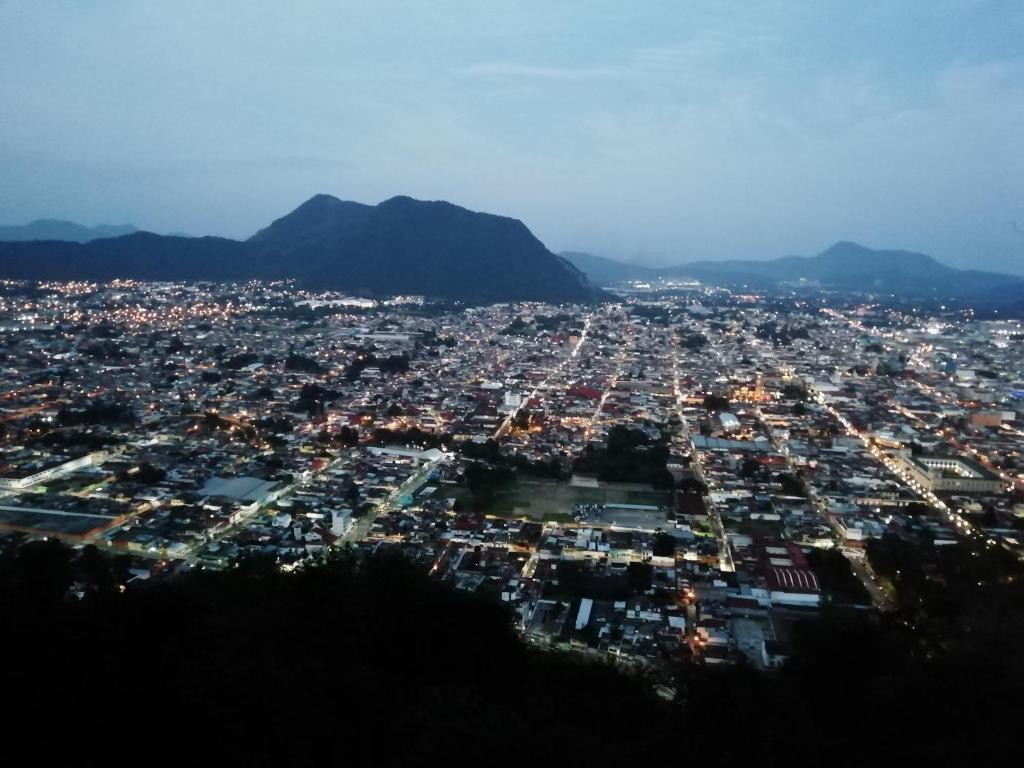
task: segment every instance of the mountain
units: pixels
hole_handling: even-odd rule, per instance
[[[876,250],[842,240],[814,257],[789,256],[765,261],[746,260],[700,261],[656,270],[629,265],[585,254],[570,254],[568,258],[585,257],[575,262],[586,271],[584,264],[595,264],[601,276],[625,275],[614,280],[642,279],[654,272],[664,277],[693,278],[704,282],[725,285],[742,285],[762,289],[784,284],[800,283],[859,292],[890,294],[904,298],[951,300],[991,307],[1006,306],[1024,307],[1024,277],[976,270],[961,270],[946,266],[926,254],[897,250]],[[595,278],[601,284],[612,282]]]
[[[710,282],[744,283],[758,288],[783,283],[806,283],[817,284],[823,287],[861,292],[889,294],[905,298],[936,299],[995,305],[1012,303],[1024,297],[1024,277],[974,270],[961,270],[944,265],[926,254],[899,250],[876,250],[851,242],[841,241],[814,257],[789,256],[769,261],[751,261],[695,262],[679,267],[697,279]]]
[[[140,232],[86,243],[46,242],[0,243],[0,277],[31,280],[50,279],[110,280],[120,276],[148,280],[203,280],[226,281],[293,279],[302,287],[343,290],[372,295],[411,294],[476,302],[528,300],[589,303],[604,298],[579,269],[549,251],[519,220],[467,210],[446,202],[427,202],[399,196],[373,206],[343,201],[328,195],[317,195],[243,242],[215,237],[187,238]]]
[[[84,243],[95,239],[116,237],[129,234],[138,230],[132,225],[100,225],[89,227],[68,221],[56,219],[40,219],[25,225],[0,226],[0,241],[19,241],[58,240]]]
[[[0,243],[0,276],[19,280],[74,280],[109,281],[120,277],[157,281],[187,281],[200,280],[227,281],[252,279],[254,275],[243,244],[232,240],[211,237],[195,238],[164,236],[146,232],[137,232],[125,236],[80,243],[61,241],[45,241]]]
[[[566,251],[558,254],[570,262],[584,273],[596,285],[609,285],[636,280],[653,280],[662,275],[661,271],[656,269],[617,261],[585,252]]]
[[[306,249],[314,249],[329,243],[332,247],[338,244],[343,234],[366,219],[373,207],[356,202],[344,201],[330,195],[317,194],[288,214],[276,220],[250,238],[248,242],[263,248],[293,253]]]

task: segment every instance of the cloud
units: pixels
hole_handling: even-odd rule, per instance
[[[568,81],[646,76],[651,74],[676,73],[696,67],[706,67],[742,43],[739,39],[729,40],[716,35],[695,37],[670,45],[637,48],[624,57],[594,66],[565,66],[509,61],[487,61],[456,68],[452,74],[463,77],[555,80]]]
[[[91,221],[128,219],[152,228],[246,235],[317,191],[372,202],[403,192],[520,217],[550,246],[669,260],[811,252],[841,238],[926,251],[951,261],[982,258],[1003,264],[1021,253],[1021,238],[1007,222],[1024,217],[1024,71],[1020,63],[1024,13],[1007,7],[984,16],[955,2],[930,5],[927,11],[889,4],[830,5],[779,2],[764,10],[745,4],[653,2],[631,5],[595,0],[582,4],[375,3],[369,6],[304,1],[252,11],[183,0],[172,5],[21,3],[0,5],[0,151],[2,216],[12,222],[54,214]]]
[[[623,73],[624,69],[613,67],[573,67],[541,66],[508,62],[484,62],[454,69],[454,75],[465,77],[476,77],[490,79],[508,78],[515,79],[564,80],[582,80],[617,76]]]

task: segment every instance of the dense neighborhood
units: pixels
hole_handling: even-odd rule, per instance
[[[676,664],[749,665],[767,671],[786,663],[792,626],[836,604],[887,613],[906,603],[899,570],[891,570],[892,550],[911,546],[942,559],[944,549],[1021,559],[1024,524],[1024,388],[1020,321],[974,321],[968,313],[928,316],[837,297],[759,296],[694,284],[634,284],[617,303],[586,307],[509,304],[470,308],[405,296],[383,301],[297,292],[286,284],[226,286],[118,282],[3,285],[0,522],[8,546],[43,538],[100,550],[118,559],[124,588],[195,569],[227,569],[250,557],[268,559],[289,572],[340,552],[397,552],[452,589],[482,594],[506,606],[525,642],[666,675]],[[942,581],[941,564],[925,565],[924,583]]]

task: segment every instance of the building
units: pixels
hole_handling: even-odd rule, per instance
[[[43,460],[17,466],[10,466],[4,469],[0,475],[0,488],[15,490],[21,490],[31,487],[92,464],[93,460],[91,453],[74,458],[60,457],[49,457]]]
[[[902,467],[911,479],[929,491],[986,494],[997,494],[1002,492],[1004,485],[1000,478],[974,461],[959,457],[903,457],[900,461]]]
[[[265,505],[277,499],[288,487],[273,481],[267,481],[257,477],[237,477],[233,478],[219,477],[213,477],[207,481],[200,491],[203,496],[225,499],[245,505],[254,504],[257,508]]]
[[[770,593],[770,600],[773,605],[786,605],[808,607],[817,606],[820,602],[820,588],[816,575],[808,569],[791,567],[769,567],[766,573],[766,580]]]

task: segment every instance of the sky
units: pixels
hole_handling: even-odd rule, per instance
[[[596,0],[280,2],[77,0],[0,0],[0,225],[56,216],[87,224],[128,222],[149,230],[246,237],[318,192],[372,204],[401,193],[520,218],[553,250],[580,250],[647,264],[816,253],[838,240],[926,252],[951,265],[1024,273],[1024,2],[967,0],[713,2]]]

